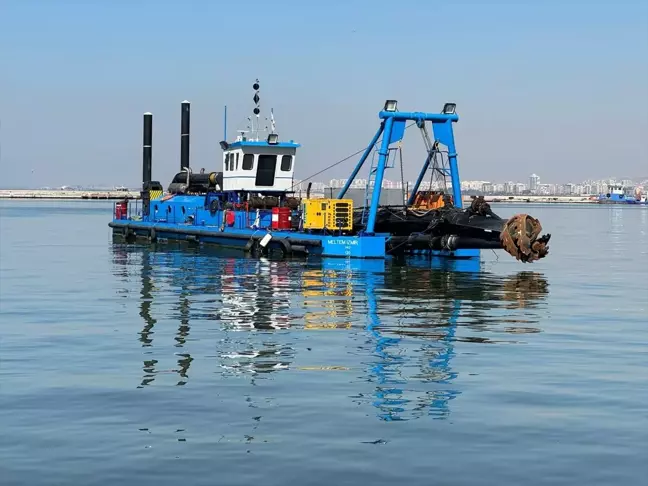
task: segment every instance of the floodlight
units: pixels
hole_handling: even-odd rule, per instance
[[[278,134],[272,133],[270,134],[269,134],[267,139],[267,143],[271,145],[276,145],[278,142]]]
[[[395,100],[387,100],[385,103],[384,107],[384,111],[391,112],[395,112],[397,109],[397,101]]]
[[[225,141],[222,141],[218,144],[220,144],[221,149],[225,151],[226,150],[229,148],[229,144]]]
[[[444,114],[455,114],[456,110],[456,103],[445,103],[442,112]]]

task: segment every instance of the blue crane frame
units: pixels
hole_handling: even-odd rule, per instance
[[[383,110],[379,113],[379,117],[382,121],[378,130],[358,162],[351,175],[337,195],[338,200],[343,198],[375,146],[382,135],[381,145],[378,152],[379,156],[375,179],[365,234],[375,234],[375,223],[378,210],[384,175],[386,169],[390,145],[403,139],[407,121],[414,121],[420,127],[427,121],[432,122],[434,140],[447,147],[452,187],[453,203],[458,208],[462,207],[461,191],[453,129],[452,124],[460,119],[457,114],[388,111]],[[427,157],[411,193],[416,194],[425,174],[429,167],[430,158]]]

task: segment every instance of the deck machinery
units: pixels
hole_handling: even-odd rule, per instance
[[[503,249],[519,261],[531,262],[547,255],[550,235],[540,236],[541,226],[538,220],[526,214],[519,214],[505,220],[497,216],[483,198],[475,197],[469,207],[463,209],[453,126],[458,120],[455,103],[446,103],[441,113],[398,112],[396,100],[388,100],[379,114],[380,126],[336,198],[310,198],[310,184],[304,199],[295,190],[294,173],[298,143],[279,140],[271,112],[271,130],[261,130],[259,124],[259,80],[253,84],[255,107],[249,130],[239,131],[234,142],[228,142],[226,134],[220,144],[223,154],[221,171],[195,173],[189,165],[190,102],[181,103],[181,170],[172,179],[165,192],[160,182],[152,180],[152,113],[144,113],[142,204],[135,207],[126,200],[116,203],[114,217],[109,224],[114,234],[131,241],[140,237],[153,241],[178,240],[240,248],[255,254],[265,254],[278,250],[284,255],[309,254],[327,257],[378,258],[414,253],[459,258],[479,258],[481,249]],[[398,165],[399,154],[401,175],[403,171],[401,146],[405,132],[410,126],[421,130],[427,153],[414,186],[403,192],[403,203],[389,206],[380,204],[385,171]],[[346,197],[352,184],[369,159],[364,203],[354,207],[354,200]],[[429,178],[429,189],[421,190]],[[262,138],[258,135],[263,131],[269,132]]]

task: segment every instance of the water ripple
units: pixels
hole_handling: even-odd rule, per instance
[[[635,484],[646,468],[640,445],[646,442],[644,359],[647,298],[642,284],[647,270],[648,212],[638,208],[534,208],[546,227],[555,228],[550,257],[530,266],[485,252],[479,263],[414,259],[404,262],[251,259],[236,253],[175,245],[126,245],[111,242],[105,225],[111,208],[103,203],[42,213],[48,204],[38,203],[36,209],[0,202],[2,241],[0,252],[2,355],[0,401],[1,478],[8,484],[117,484],[127,478],[142,484],[244,484],[327,483],[426,484],[432,470],[449,484],[479,484],[486,470],[496,484]],[[50,237],[37,238],[32,225],[38,224]],[[71,230],[68,218],[76,213],[80,225]]]

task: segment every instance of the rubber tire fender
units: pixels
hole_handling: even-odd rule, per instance
[[[211,201],[209,208],[210,213],[212,216],[215,215],[218,209],[219,203],[217,199],[215,199]]]
[[[246,245],[244,248],[245,251],[251,253],[255,250],[255,244],[257,244],[256,240],[254,238],[250,238],[246,244]]]
[[[292,247],[290,241],[287,240],[289,239],[283,238],[279,240],[283,256],[284,257],[286,257],[292,254]]]

